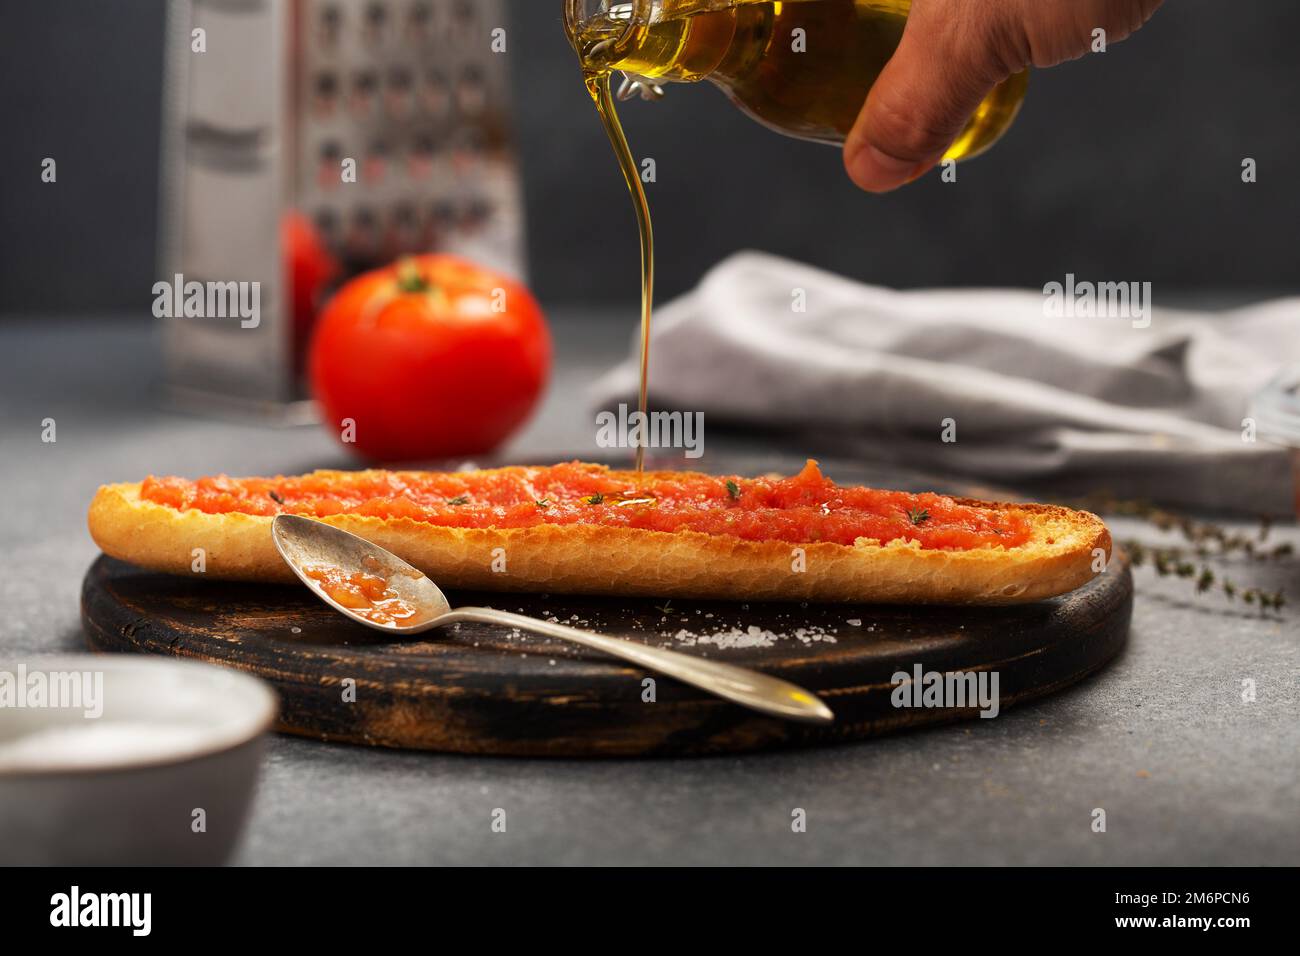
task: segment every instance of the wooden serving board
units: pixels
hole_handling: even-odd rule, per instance
[[[1066,687],[1098,669],[1119,652],[1127,637],[1134,593],[1129,564],[1118,554],[1105,574],[1070,595],[1030,605],[1004,608],[946,608],[631,600],[564,596],[451,593],[454,605],[490,605],[756,668],[817,691],[836,713],[836,723],[825,730],[764,717],[666,678],[657,678],[648,702],[645,672],[561,642],[484,625],[465,624],[400,643],[350,622],[299,587],[202,582],[146,572],[101,556],[83,581],[82,618],[91,648],[189,657],[248,671],[269,680],[281,694],[280,730],[333,741],[469,753],[567,756],[699,754],[840,741],[977,716],[977,711],[894,707],[892,675],[903,670],[997,672],[1001,710]]]

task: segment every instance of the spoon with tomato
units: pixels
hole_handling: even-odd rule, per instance
[[[453,608],[433,580],[395,555],[358,536],[305,516],[282,514],[274,518],[272,532],[276,548],[295,574],[322,600],[358,623],[392,634],[410,636],[458,622],[476,622],[512,627],[575,643],[681,681],[742,706],[779,718],[825,725],[833,722],[834,714],[816,695],[791,683],[751,670],[500,610],[477,607]]]

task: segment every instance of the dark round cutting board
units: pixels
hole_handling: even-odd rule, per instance
[[[82,598],[83,624],[92,649],[186,656],[244,670],[271,681],[281,697],[280,730],[327,740],[470,753],[571,756],[697,754],[858,739],[912,727],[978,716],[978,710],[895,708],[893,674],[920,666],[927,672],[996,672],[1001,710],[1065,687],[1099,668],[1118,653],[1127,638],[1133,595],[1130,565],[1118,553],[1107,572],[1072,594],[1030,605],[996,608],[776,604],[612,599],[566,596],[450,593],[451,604],[494,606],[749,666],[792,681],[820,694],[837,715],[833,727],[820,729],[762,716],[663,677],[656,680],[650,695],[645,672],[568,644],[486,625],[464,624],[400,643],[350,622],[300,587],[206,582],[143,571],[101,556],[86,574]]]

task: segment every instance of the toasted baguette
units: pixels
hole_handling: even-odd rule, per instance
[[[1022,546],[948,550],[926,549],[914,541],[896,541],[883,545],[862,538],[852,546],[826,542],[797,545],[782,541],[753,541],[692,531],[666,532],[580,524],[501,529],[450,528],[410,519],[335,514],[324,521],[365,538],[409,561],[443,587],[494,590],[718,599],[997,605],[1025,603],[1068,592],[1094,578],[1098,550],[1110,556],[1111,538],[1104,524],[1093,514],[1054,506],[955,499],[963,505],[1021,512],[1034,524],[1033,538]],[[239,513],[211,514],[194,509],[182,511],[140,498],[140,482],[101,486],[89,509],[89,528],[94,541],[109,555],[152,570],[217,579],[281,582],[296,580],[272,544],[271,517]],[[803,548],[805,571],[793,571],[794,548]],[[193,571],[199,548],[203,549],[203,573]],[[504,573],[492,570],[495,557],[506,560]]]

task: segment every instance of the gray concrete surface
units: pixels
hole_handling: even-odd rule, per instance
[[[1111,667],[1080,686],[991,720],[813,751],[683,760],[582,762],[459,757],[369,750],[280,737],[270,742],[261,789],[237,862],[247,864],[451,863],[1300,864],[1300,686],[1300,607],[1266,619],[1213,598],[1194,598],[1186,582],[1159,580],[1148,570],[1137,572],[1139,593],[1130,647]],[[0,651],[20,654],[79,649],[78,596],[82,573],[97,553],[84,528],[85,507],[98,484],[154,473],[285,472],[347,462],[317,429],[276,430],[161,411],[153,399],[156,348],[144,323],[19,321],[0,322],[0,502]],[[547,405],[511,451],[521,457],[591,452],[593,426],[580,398],[582,386],[626,347],[628,322],[561,315],[556,323],[560,369]],[[1300,598],[1294,563],[1256,576]],[[40,442],[40,421],[57,419],[57,443]],[[791,832],[791,809],[807,810],[807,833]],[[494,808],[507,810],[507,831],[494,834],[490,825]],[[1106,809],[1107,833],[1091,832],[1092,810]],[[1242,703],[1241,681],[1254,678],[1259,699]],[[1278,533],[1300,541],[1293,526]]]

